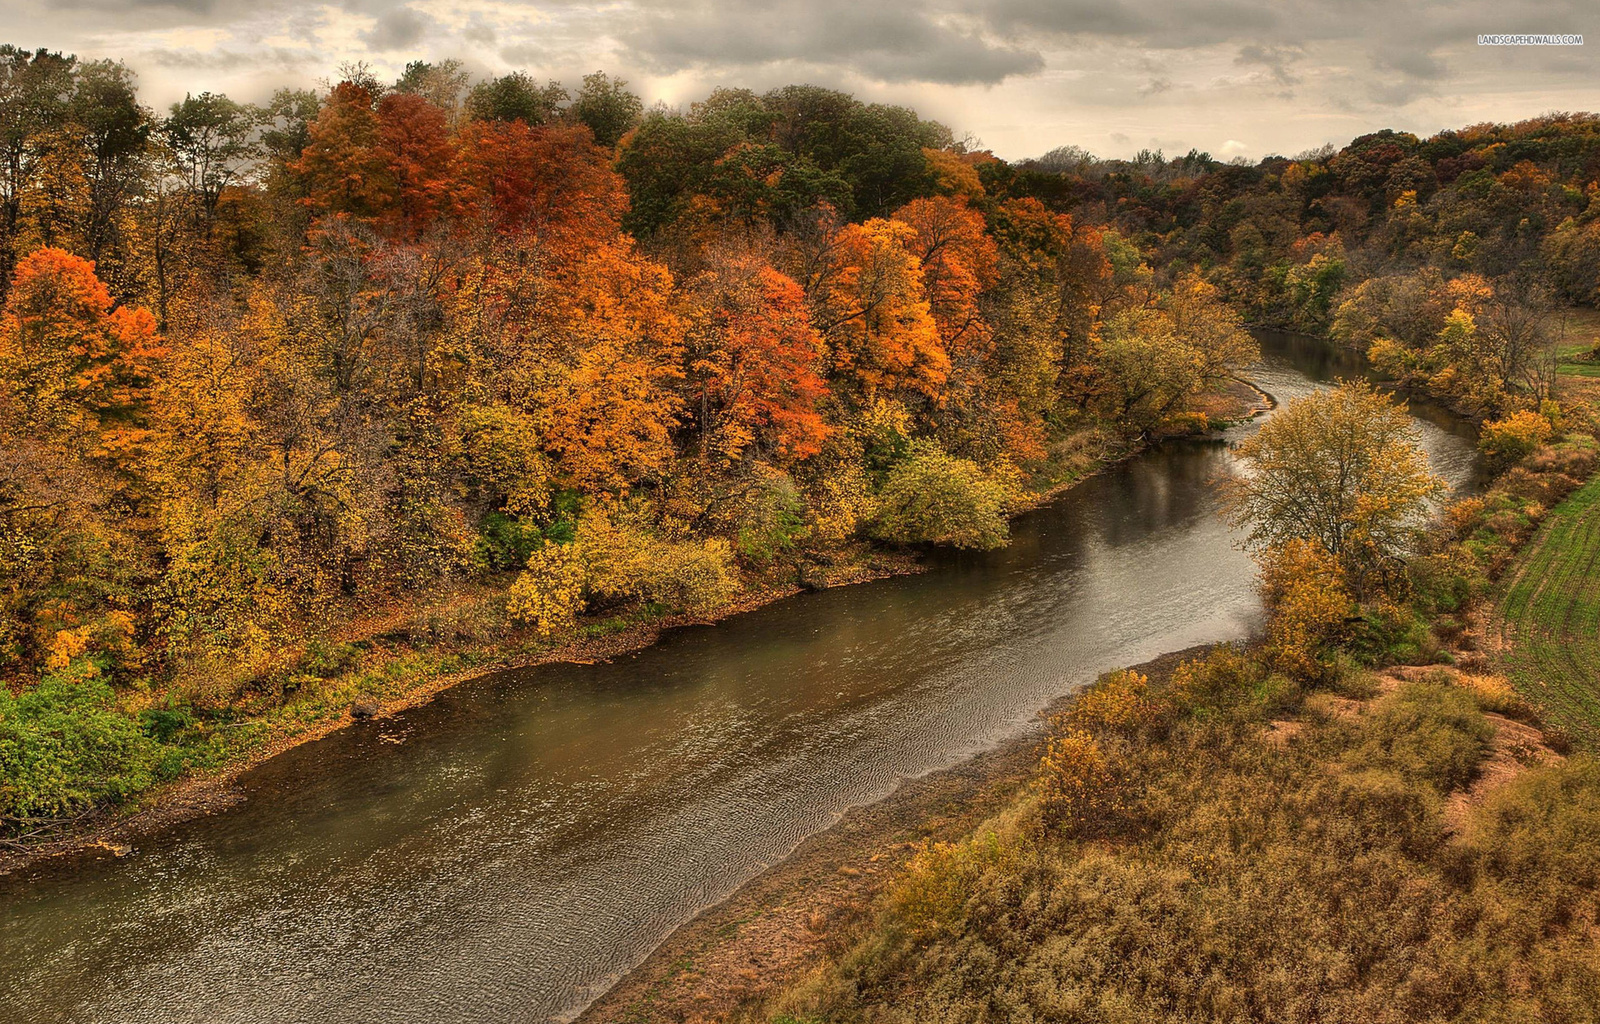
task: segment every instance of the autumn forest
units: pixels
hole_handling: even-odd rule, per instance
[[[598,72],[569,87],[520,73],[474,82],[454,63],[413,64],[393,83],[353,66],[325,89],[281,92],[261,107],[202,92],[160,111],[141,104],[133,70],[119,63],[5,47],[0,53],[0,803],[5,835],[25,838],[186,772],[223,763],[290,723],[346,711],[349,679],[393,661],[460,671],[487,647],[541,650],[652,617],[708,615],[775,587],[832,583],[923,545],[989,550],[1007,543],[1007,518],[1049,492],[1164,437],[1206,433],[1258,398],[1238,376],[1258,355],[1247,327],[1293,329],[1361,350],[1392,380],[1476,420],[1547,429],[1561,311],[1600,299],[1600,117],[1558,114],[1419,137],[1386,130],[1297,156],[1226,162],[1198,152],[1104,161],[1071,146],[1011,164],[915,113],[814,86],[718,91],[682,109],[646,108],[625,82]]]

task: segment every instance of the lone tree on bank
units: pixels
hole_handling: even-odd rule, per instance
[[[1343,567],[1349,583],[1357,588],[1386,557],[1399,553],[1429,501],[1445,488],[1444,481],[1430,473],[1414,426],[1403,407],[1364,382],[1342,382],[1338,387],[1297,399],[1269,419],[1258,433],[1238,446],[1247,472],[1224,482],[1224,515],[1234,527],[1248,529],[1247,547],[1270,553],[1295,540],[1315,541]]]

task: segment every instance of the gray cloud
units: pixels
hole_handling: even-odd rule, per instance
[[[0,0],[7,10],[10,42],[128,60],[158,106],[202,87],[259,99],[281,84],[312,85],[345,62],[368,60],[385,75],[397,74],[408,57],[461,58],[486,73],[518,68],[567,80],[597,67],[622,75],[650,101],[690,102],[717,84],[766,87],[794,80],[841,86],[871,98],[910,104],[963,130],[979,132],[1002,153],[1040,152],[1062,141],[1104,150],[1180,129],[1198,146],[1219,152],[1230,138],[1254,152],[1291,151],[1378,125],[1426,132],[1471,120],[1527,116],[1540,110],[1600,108],[1595,44],[1600,42],[1600,6],[1592,0],[194,0],[192,0]],[[1594,37],[1584,48],[1478,48],[1479,32],[1583,32]]]
[[[190,50],[160,49],[147,52],[147,59],[157,66],[191,72],[230,71],[242,69],[258,69],[264,66],[278,68],[285,71],[322,71],[313,55],[306,51],[276,47],[265,50],[243,51],[232,49],[221,49],[204,52]]]
[[[1292,86],[1300,81],[1299,76],[1291,70],[1290,65],[1304,56],[1304,51],[1298,47],[1247,44],[1241,47],[1235,60],[1236,64],[1244,66],[1259,66],[1265,68],[1278,83],[1285,86]]]
[[[859,0],[829,0],[822,4],[788,0],[759,0],[755,3],[702,3],[696,6],[652,10],[621,38],[644,66],[669,73],[690,68],[769,65],[788,62],[833,65],[883,81],[925,82],[960,85],[997,83],[1009,77],[1033,73],[1043,68],[1043,56],[1031,47],[992,40],[970,24],[908,4],[864,3]]]
[[[409,7],[400,7],[378,16],[376,25],[369,31],[363,34],[363,39],[375,49],[382,51],[410,49],[423,39],[434,24],[431,20]]]
[[[993,24],[1010,32],[1046,32],[1078,37],[1104,37],[1166,48],[1183,48],[1207,45],[1247,36],[1264,36],[1276,32],[1282,24],[1281,5],[1265,0],[1178,0],[1161,4],[1115,0],[994,0],[982,11]]]

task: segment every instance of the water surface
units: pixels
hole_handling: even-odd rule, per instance
[[[1233,462],[1225,443],[1180,443],[1158,449],[1098,476],[1015,524],[1012,546],[993,554],[942,556],[930,573],[797,597],[713,626],[674,631],[653,648],[602,666],[546,666],[471,681],[390,720],[358,725],[278,757],[243,779],[249,800],[231,811],[176,828],[127,859],[9,881],[0,890],[0,1002],[6,1022],[330,1022],[520,1022],[570,1018],[678,925],[859,803],[884,797],[902,778],[942,767],[1032,727],[1038,709],[1105,670],[1199,643],[1246,637],[1259,623],[1252,565],[1217,518],[1211,481]],[[1283,401],[1355,368],[1311,341],[1264,335],[1267,356],[1250,376]],[[1433,468],[1460,486],[1476,473],[1471,435],[1437,412],[1416,409]]]

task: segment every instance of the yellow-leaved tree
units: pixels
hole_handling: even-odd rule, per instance
[[[1444,481],[1431,473],[1415,427],[1402,405],[1363,382],[1347,382],[1293,401],[1275,413],[1256,434],[1237,448],[1245,471],[1223,483],[1224,513],[1234,527],[1248,530],[1246,544],[1260,552],[1274,551],[1293,541],[1312,541],[1321,547],[1345,575],[1346,582],[1357,596],[1381,581],[1387,566],[1403,550],[1432,499],[1444,491]]]

